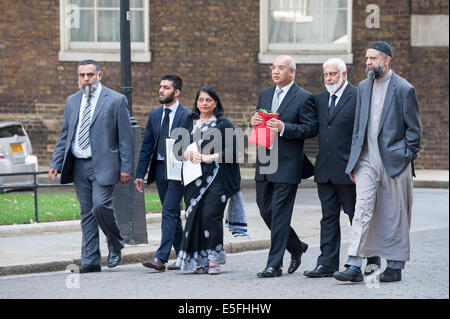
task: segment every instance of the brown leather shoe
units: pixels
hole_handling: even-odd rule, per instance
[[[180,270],[180,267],[176,265],[176,262],[174,262],[174,263],[168,266],[167,267],[168,270]]]
[[[166,265],[165,267],[165,263],[161,262],[158,258],[154,258],[153,260],[145,261],[142,264],[143,266],[154,269],[161,272],[165,271]]]

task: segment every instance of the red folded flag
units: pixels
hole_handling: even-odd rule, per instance
[[[250,135],[249,139],[249,143],[255,144],[261,146],[268,148],[272,147],[274,141],[275,135],[277,132],[267,127],[267,121],[273,118],[279,119],[279,113],[273,113],[263,109],[258,110],[258,115],[262,116],[262,122],[254,127]]]

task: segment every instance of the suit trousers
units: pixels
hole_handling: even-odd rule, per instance
[[[265,180],[263,181],[256,181],[256,198],[260,213],[265,223],[271,231],[271,246],[268,258],[267,267],[272,267],[277,268],[282,266],[284,253],[286,248],[293,258],[297,258],[301,251],[304,244],[300,240],[294,230],[290,225],[298,184],[274,183]]]
[[[355,210],[356,196],[356,188],[355,184],[341,185],[329,182],[325,183],[317,183],[318,195],[321,202],[322,212],[320,240],[320,246],[321,254],[318,258],[317,265],[323,265],[336,270],[339,270],[339,262],[341,237],[340,222],[340,215],[341,207],[348,216],[351,224]]]
[[[173,246],[177,255],[180,249],[183,231],[182,223],[180,218],[181,210],[181,202],[183,195],[183,187],[181,182],[176,181],[166,180],[165,175],[165,167],[164,162],[158,160],[156,167],[156,184],[162,207],[161,238],[160,246],[154,256],[162,262],[167,262],[169,258],[172,246]]]
[[[82,266],[83,264],[101,265],[101,259],[98,227],[100,227],[107,238],[108,250],[111,252],[117,253],[124,248],[124,241],[121,236],[113,206],[112,199],[112,194],[114,189],[114,185],[100,185],[96,179],[92,160],[78,159],[74,159],[74,182],[76,194],[80,204],[81,212],[82,245],[81,260]]]

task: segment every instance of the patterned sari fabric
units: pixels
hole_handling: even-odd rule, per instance
[[[213,162],[211,163],[201,163],[203,175],[189,184],[185,186],[186,222],[181,245],[177,258],[177,264],[183,270],[195,270],[200,266],[207,266],[210,261],[220,264],[225,264],[226,260],[226,256],[223,244],[223,219],[227,198],[225,190],[218,174],[220,167],[218,163]],[[194,139],[199,130],[208,137],[208,130],[214,129],[217,125],[216,119],[213,118],[203,123],[200,127],[194,127],[193,131]],[[198,143],[202,146],[198,149],[203,149],[210,140],[204,141],[200,139]]]

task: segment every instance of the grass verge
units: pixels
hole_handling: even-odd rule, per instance
[[[75,193],[50,193],[46,194],[38,194],[38,202],[39,222],[52,221],[71,220],[80,218],[80,206]],[[6,194],[0,194],[0,225],[20,224],[33,223],[35,219],[34,202],[34,193],[8,193]],[[145,194],[145,207],[147,212],[157,211],[161,211],[161,205],[158,194]]]

